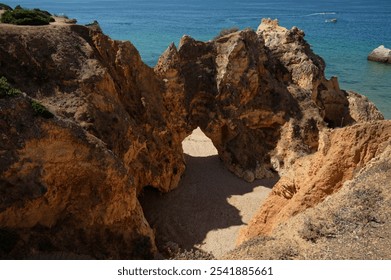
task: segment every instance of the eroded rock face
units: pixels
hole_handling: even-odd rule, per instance
[[[27,96],[1,99],[1,166],[0,189],[3,195],[0,203],[0,234],[7,232],[15,241],[6,254],[16,257],[55,251],[71,252],[96,258],[136,258],[149,257],[156,251],[151,230],[137,201],[137,194],[146,186],[152,186],[163,192],[171,191],[177,186],[185,167],[181,142],[198,126],[211,138],[227,168],[247,181],[287,173],[298,159],[322,149],[323,138],[330,128],[347,126],[357,122],[381,119],[381,115],[371,103],[358,95],[340,90],[336,77],[328,81],[324,76],[324,61],[314,54],[304,39],[304,33],[296,28],[289,30],[278,26],[277,21],[265,20],[257,31],[245,30],[232,33],[208,42],[197,41],[187,36],[183,37],[178,48],[171,44],[153,70],[143,63],[138,52],[130,42],[113,41],[102,33],[99,26],[57,25],[35,27],[3,25],[0,29],[0,76],[5,76],[13,86],[22,90]],[[42,103],[56,116],[48,121],[34,115],[30,98]],[[284,193],[293,197],[298,190],[294,187],[287,187]]]
[[[35,125],[35,121],[25,118],[19,123],[9,122],[23,115],[26,106],[13,105],[13,101],[3,100],[2,113],[6,123],[1,126],[2,132],[11,144],[22,142],[19,146],[3,146],[1,150],[7,163],[1,165],[1,188],[5,190],[5,201],[1,208],[0,226],[15,229],[19,235],[22,229],[44,227],[45,234],[54,236],[50,243],[55,250],[74,250],[86,254],[88,246],[97,249],[90,252],[95,258],[149,257],[155,250],[153,234],[137,201],[137,194],[144,186],[151,185],[165,192],[176,187],[185,168],[181,145],[182,137],[164,104],[161,82],[151,69],[142,62],[136,49],[128,42],[113,41],[97,29],[74,25],[35,27],[4,26],[0,30],[0,76],[6,76],[13,85],[47,107],[56,117],[57,123],[49,122]],[[102,151],[94,150],[94,145],[78,137],[95,139]],[[68,128],[57,127],[59,123],[73,127],[72,131]],[[132,249],[133,245],[142,249]]]
[[[263,43],[254,31],[248,30],[235,33],[212,42],[199,42],[189,37],[182,38],[179,48],[170,47],[160,59],[155,69],[159,76],[167,81],[167,92],[171,92],[171,96],[181,96],[183,107],[186,111],[183,119],[187,119],[191,129],[199,126],[212,140],[219,152],[220,156],[230,170],[251,182],[256,177],[263,177],[270,172],[264,163],[270,161],[267,154],[274,146],[279,134],[279,129],[287,120],[290,113],[298,110],[293,99],[285,88],[279,85],[265,68],[267,57],[262,47]],[[172,76],[175,71],[174,79],[182,86],[178,89],[178,83],[171,84]],[[287,105],[292,104],[292,109],[286,112]],[[248,149],[243,149],[242,143],[246,144]],[[260,145],[259,139],[263,139]]]
[[[288,172],[279,181],[266,201],[249,224],[242,232],[239,238],[239,243],[257,236],[271,234],[278,225],[309,208],[315,207],[327,197],[335,193],[342,187],[343,183],[353,178],[367,163],[380,154],[391,144],[391,121],[377,121],[357,124],[349,127],[332,130],[321,135],[319,149],[315,154],[299,159]]]
[[[172,44],[162,56],[155,68],[155,72],[166,82],[165,96],[171,98],[173,104],[182,103],[178,123],[190,125],[190,129],[200,126],[206,135],[211,138],[227,168],[239,176],[249,181],[270,176],[277,170],[282,175],[298,158],[317,151],[320,131],[328,127],[341,127],[366,119],[383,119],[379,111],[367,101],[355,99],[353,94],[340,90],[337,79],[326,80],[324,73],[325,64],[323,60],[312,52],[304,37],[304,33],[295,27],[289,30],[279,26],[277,21],[264,19],[257,32],[246,30],[232,33],[208,42],[199,42],[187,36],[183,37],[178,49]],[[367,106],[373,113],[361,113]]]
[[[152,254],[155,250],[153,233],[143,216],[142,211],[136,197],[136,188],[132,176],[119,158],[106,147],[105,143],[73,123],[56,118],[45,119],[35,113],[28,97],[0,98],[0,133],[1,137],[0,178],[0,235],[8,231],[13,238],[15,244],[5,251],[1,250],[0,255],[5,254],[12,258],[38,257],[40,252],[50,253],[70,251],[78,255],[85,255],[91,258],[140,258]],[[8,241],[2,237],[2,250]],[[143,241],[144,251],[137,249]]]
[[[293,27],[289,30],[283,27],[278,26],[278,20],[263,19],[261,24],[258,28],[257,33],[264,38],[266,46],[276,60],[276,65],[280,64],[282,69],[282,78],[284,82],[294,88],[298,88],[303,92],[310,96],[311,101],[315,103],[318,108],[320,115],[329,127],[341,127],[352,123],[350,104],[346,92],[341,90],[336,77],[332,77],[329,81],[325,77],[325,63],[322,58],[313,53],[309,45],[304,39],[304,32],[296,27]]]
[[[163,103],[161,84],[152,70],[142,62],[138,52],[130,42],[113,41],[99,31],[82,26],[72,25],[70,26],[51,26],[34,29],[27,27],[8,27],[2,32],[0,52],[1,64],[1,74],[6,76],[15,86],[41,102],[54,112],[57,116],[71,120],[103,141],[114,154],[121,158],[132,174],[138,174],[134,179],[137,186],[153,185],[164,191],[168,191],[176,186],[184,169],[184,164],[180,144],[181,139],[174,135],[176,130],[170,129],[169,114]]]
[[[350,116],[356,123],[369,121],[374,120],[383,120],[384,118],[380,112],[372,102],[368,100],[368,98],[355,92],[351,91],[347,91],[347,97],[349,102]]]
[[[382,147],[376,152],[380,153],[366,164],[364,168],[354,174],[353,178],[345,182],[340,190],[317,205],[292,217],[276,226],[271,236],[262,235],[245,242],[224,257],[230,259],[306,259],[310,260],[319,259],[328,259],[332,260],[341,259],[373,260],[390,259],[391,255],[391,237],[389,233],[391,228],[391,217],[390,213],[391,193],[390,183],[391,179],[391,146],[387,145],[381,153]]]

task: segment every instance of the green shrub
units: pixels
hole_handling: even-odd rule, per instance
[[[21,92],[21,91],[10,86],[6,78],[2,76],[1,78],[0,76],[0,98],[6,97],[10,97],[15,96],[22,93]]]
[[[0,10],[11,10],[13,9],[9,6],[5,4],[1,3],[0,4]]]
[[[54,116],[51,112],[47,110],[47,108],[43,106],[43,105],[38,102],[34,100],[32,100],[31,103],[31,105],[34,111],[36,116],[40,116],[47,119],[51,118],[55,117]]]
[[[47,25],[51,22],[55,21],[51,14],[46,11],[43,11],[39,9],[28,10],[18,6],[13,10],[8,10],[3,13],[1,17],[1,22],[4,23],[19,25]]]
[[[49,17],[50,17],[53,15],[47,11],[38,9],[39,8],[34,8],[33,11],[39,13],[40,13]],[[52,20],[54,20],[53,18]]]

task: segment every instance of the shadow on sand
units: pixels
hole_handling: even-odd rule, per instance
[[[278,179],[258,180],[250,184],[238,178],[227,170],[219,159],[217,155],[205,157],[193,157],[185,154],[187,165],[187,169],[177,189],[167,194],[162,194],[151,188],[147,188],[139,198],[150,226],[155,229],[158,245],[170,241],[177,243],[184,249],[191,249],[196,245],[203,244],[206,237],[209,232],[221,229],[244,225],[243,216],[252,216]],[[236,198],[254,192],[256,187],[258,191],[250,197],[241,200]],[[236,236],[230,236],[232,242],[235,243]],[[231,203],[234,195],[237,202]],[[243,210],[249,212],[251,208],[252,213],[243,213]],[[219,242],[211,240],[208,242]]]

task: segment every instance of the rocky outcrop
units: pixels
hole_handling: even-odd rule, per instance
[[[370,103],[366,100],[359,102],[351,94],[340,89],[336,78],[327,81],[324,74],[325,64],[323,60],[312,52],[309,45],[304,39],[304,33],[295,27],[290,30],[279,26],[277,21],[264,20],[256,32],[250,29],[231,33],[208,42],[199,42],[187,36],[182,38],[178,49],[172,44],[162,56],[154,69],[157,74],[166,84],[165,98],[172,104],[181,104],[177,123],[189,125],[191,130],[199,126],[213,142],[227,168],[237,175],[249,181],[270,176],[277,170],[281,175],[301,156],[315,152],[318,147],[319,132],[328,127],[341,127],[366,119],[383,119],[381,113]],[[374,113],[359,115],[363,107],[367,107]]]
[[[352,107],[348,97],[348,93],[340,89],[337,78],[333,76],[329,81],[325,77],[325,63],[322,58],[313,53],[309,45],[304,39],[304,32],[293,26],[290,30],[279,26],[277,20],[263,19],[261,24],[258,28],[257,33],[264,38],[266,46],[277,61],[276,64],[282,65],[282,79],[291,89],[292,94],[302,91],[302,96],[297,96],[296,99],[305,99],[316,104],[321,116],[328,126],[332,128],[345,126],[353,123],[358,120],[352,119]],[[302,111],[309,111],[307,108]],[[303,93],[307,95],[303,98]]]
[[[113,41],[96,29],[75,25],[41,27],[36,29],[29,27],[9,26],[2,32],[0,54],[1,74],[7,77],[15,86],[41,102],[59,117],[71,120],[90,133],[102,140],[115,155],[121,158],[132,174],[138,174],[134,179],[137,186],[153,185],[164,191],[168,191],[176,186],[184,169],[180,140],[173,134],[176,130],[170,129],[171,121],[165,118],[169,114],[163,103],[161,85],[161,81],[157,79],[152,70],[142,62],[138,52],[130,42]],[[149,169],[139,162],[148,163]],[[152,163],[151,158],[157,159]]]
[[[197,41],[188,36],[183,37],[178,47],[171,45],[160,58],[154,70],[143,63],[138,52],[130,42],[114,41],[104,35],[97,23],[88,27],[60,23],[39,27],[2,25],[0,29],[0,76],[5,76],[12,85],[26,94],[2,99],[1,103],[0,190],[3,195],[0,201],[0,233],[12,241],[8,247],[0,247],[6,255],[17,258],[52,252],[69,252],[94,258],[150,258],[156,251],[153,234],[138,203],[137,196],[145,186],[152,186],[165,193],[176,187],[185,169],[181,143],[198,125],[215,145],[222,160],[229,170],[248,181],[271,176],[288,174],[298,166],[298,160],[319,150],[329,151],[324,146],[328,135],[338,134],[328,129],[352,125],[357,122],[382,119],[380,112],[366,99],[340,89],[336,77],[328,81],[324,75],[325,64],[322,59],[314,54],[304,39],[304,33],[295,27],[290,30],[278,26],[278,21],[264,20],[257,32],[248,29],[231,33],[208,42]],[[51,113],[52,119],[42,118],[33,111],[36,102],[45,106]],[[374,130],[387,131],[386,124],[380,123],[361,133],[385,136]],[[357,164],[347,148],[346,166]],[[297,187],[287,187],[285,193],[294,195]],[[374,153],[370,152],[360,164],[364,164]],[[283,208],[287,200],[280,201]]]
[[[142,210],[136,198],[136,190],[132,176],[119,158],[107,148],[105,143],[73,123],[57,118],[46,119],[36,114],[29,98],[21,96],[0,99],[0,133],[1,137],[0,178],[0,233],[1,237],[0,256],[15,258],[36,258],[41,251],[51,255],[57,252],[72,252],[77,255],[84,255],[90,258],[137,258],[149,256],[155,251],[154,238],[152,231],[143,217]]]
[[[364,168],[354,174],[351,180],[346,181],[340,190],[317,205],[286,220],[275,227],[271,236],[261,235],[247,241],[224,257],[228,259],[305,259],[309,260],[318,259],[329,259],[333,260],[348,259],[367,260],[371,259],[376,260],[391,259],[391,237],[389,233],[391,229],[391,217],[390,213],[391,193],[390,183],[391,179],[391,147],[388,141],[388,145],[379,148],[376,156],[366,164]],[[336,163],[340,159],[336,157]]]
[[[0,76],[6,76],[9,82],[48,108],[56,117],[56,121],[46,122],[29,119],[29,113],[17,123],[13,120],[25,114],[27,101],[18,106],[7,99],[3,100],[2,108],[3,122],[0,128],[10,144],[21,144],[2,147],[1,188],[5,195],[0,214],[0,227],[13,229],[18,235],[24,229],[34,229],[27,236],[43,231],[50,237],[53,250],[79,250],[78,244],[85,244],[85,250],[79,249],[82,254],[90,253],[95,258],[145,257],[151,255],[155,250],[152,232],[145,220],[137,199],[137,193],[145,186],[152,185],[164,192],[176,187],[185,167],[181,146],[182,136],[170,125],[176,123],[171,119],[162,97],[162,83],[151,69],[142,62],[136,49],[128,42],[113,41],[96,29],[73,25],[53,25],[36,28],[3,25],[0,31]],[[131,249],[136,242],[141,249]],[[95,139],[96,144],[90,143],[85,139]],[[100,249],[89,251],[87,247]],[[16,252],[20,251],[20,247],[15,247]],[[75,238],[65,238],[66,234]]]
[[[350,180],[375,157],[381,154],[391,143],[391,121],[381,121],[377,122],[362,123],[352,126],[323,132],[320,138],[319,150],[315,154],[299,159],[289,171],[274,187],[271,194],[247,227],[243,230],[239,239],[239,243],[260,235],[270,235],[278,225],[309,208],[315,207],[327,197],[337,192],[346,181]]]
[[[346,91],[349,104],[349,108],[350,116],[355,123],[365,122],[373,120],[383,120],[384,118],[380,112],[372,102],[368,100],[368,98],[355,92],[351,91]]]
[[[220,157],[229,169],[239,176],[251,181],[256,177],[263,177],[270,173],[270,160],[268,153],[274,146],[279,134],[279,129],[287,120],[290,114],[296,114],[298,109],[288,91],[271,76],[263,63],[268,60],[261,41],[253,30],[240,31],[221,38],[214,42],[199,42],[189,37],[183,37],[178,50],[174,46],[170,47],[160,59],[155,70],[162,79],[167,81],[167,91],[172,96],[182,96],[181,102],[186,114],[182,119],[187,120],[191,129],[199,126],[213,142],[219,152]],[[285,111],[289,104],[293,105],[290,110]],[[257,143],[257,139],[262,139],[262,145]],[[242,145],[248,145],[245,150]]]
[[[391,49],[386,48],[382,45],[372,51],[368,56],[368,60],[378,62],[391,64]]]

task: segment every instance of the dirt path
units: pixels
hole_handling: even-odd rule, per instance
[[[182,143],[186,155],[187,169],[178,189],[163,195],[154,190],[146,190],[140,199],[147,219],[156,231],[157,240],[160,244],[170,241],[175,242],[185,249],[198,248],[211,253],[218,258],[234,248],[239,229],[247,223],[269,193],[276,180],[259,180],[252,183],[248,183],[236,177],[227,170],[217,156],[217,152],[212,143],[198,128]]]

